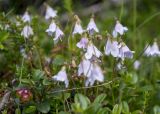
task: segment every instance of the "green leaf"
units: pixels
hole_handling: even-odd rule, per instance
[[[21,114],[21,111],[18,107],[15,111],[15,114]]]
[[[103,102],[106,97],[106,94],[100,94],[99,97],[98,95],[94,101],[94,103],[99,103]]]
[[[24,108],[23,113],[26,114],[34,114],[36,110],[36,107],[34,106],[29,106],[28,108]]]
[[[80,104],[80,106],[82,109],[83,110],[87,109],[88,105],[90,104],[90,100],[85,96],[81,94],[76,94],[74,99],[75,103],[76,104]]]
[[[42,112],[43,113],[48,113],[50,110],[50,106],[49,102],[45,101],[39,104],[37,104],[37,107],[38,111]]]
[[[122,112],[126,114],[127,114],[131,113],[129,111],[129,107],[127,102],[123,101],[122,104]]]
[[[112,114],[121,114],[122,106],[122,105],[117,104],[113,107]]]
[[[84,114],[97,114],[97,113],[101,106],[101,104],[97,103],[93,103],[95,104],[91,104],[84,112]]]
[[[126,83],[131,84],[136,84],[138,80],[138,78],[136,74],[128,73],[129,74],[125,75],[124,79]]]
[[[105,107],[106,108],[100,108],[97,113],[98,114],[109,114],[110,110],[111,109],[109,109]]]
[[[1,31],[0,34],[0,42],[2,42],[8,38],[9,34],[9,33],[5,31]]]
[[[32,82],[28,79],[21,79],[21,82],[27,84],[31,84]]]
[[[45,78],[42,83],[44,84],[42,85],[50,85],[52,83],[47,79]]]
[[[78,113],[84,112],[82,111],[84,110],[80,107],[80,103],[73,103],[72,102],[71,107],[73,111],[73,112]]]
[[[39,70],[34,70],[33,73],[33,79],[37,81],[44,78],[44,74],[46,74],[44,72],[38,69]]]
[[[54,58],[53,63],[53,65],[58,65],[56,66],[63,65],[64,64],[64,60],[65,61],[63,56],[62,55],[58,55]]]
[[[3,44],[0,42],[0,49],[3,50],[4,48]]]

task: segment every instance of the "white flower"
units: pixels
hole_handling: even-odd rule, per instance
[[[152,46],[148,45],[148,47],[146,44],[145,49],[144,55],[149,56],[160,56],[160,52],[157,42],[155,41]]]
[[[141,63],[139,62],[141,61],[136,60],[134,63],[134,69],[137,70],[139,69]]]
[[[34,34],[32,28],[28,25],[26,25],[23,29],[21,33],[21,36],[24,36],[25,38],[29,38],[30,36]]]
[[[151,55],[150,50],[151,52],[151,46],[149,45],[147,46],[146,44],[145,49],[144,55],[149,56]]]
[[[26,11],[22,17],[23,22],[31,22],[31,18],[27,11]]]
[[[52,79],[58,81],[66,83],[65,84],[66,89],[67,88],[69,84],[69,83],[66,72],[65,67],[61,67],[63,68],[58,72],[58,74],[53,76]]]
[[[87,77],[89,77],[91,75],[92,67],[93,67],[92,63],[88,60],[84,58],[83,59],[79,65],[78,68],[78,76],[82,75],[82,74]]]
[[[118,33],[121,35],[123,35],[125,31],[126,32],[128,29],[128,28],[123,26],[122,23],[121,25],[119,21],[117,21],[115,27],[113,31],[113,33],[112,33],[114,38],[117,37]]]
[[[55,38],[53,39],[56,43],[57,42],[60,40],[58,39],[62,39],[61,38],[64,34],[61,29],[57,26],[55,34]]]
[[[155,41],[152,46],[150,50],[150,55],[153,56],[160,56],[160,52],[157,42]]]
[[[47,4],[46,10],[45,19],[47,20],[51,18],[53,18],[57,16],[57,11],[52,8],[48,5]]]
[[[56,31],[56,27],[57,27],[54,21],[53,20],[49,26],[49,28],[45,31],[49,34],[48,35],[52,36],[55,31]]]
[[[134,51],[132,51],[127,47],[128,46],[123,43],[119,43],[121,44],[118,46],[120,46],[119,51],[119,56],[121,59],[128,58],[133,58],[133,55]]]
[[[91,42],[89,42],[87,48],[87,52],[85,54],[86,59],[91,59],[93,57],[91,56],[96,56],[98,58],[103,55],[102,54]]]
[[[93,18],[91,18],[89,23],[87,27],[87,30],[90,31],[94,30],[95,32],[99,32],[99,30],[96,25]]]
[[[81,40],[75,45],[79,48],[83,48],[83,49],[87,48],[88,40],[87,38],[81,38]]]
[[[87,76],[87,80],[85,82],[85,86],[89,86],[88,85],[92,86],[96,80],[100,82],[104,81],[104,77],[101,69],[97,63],[93,63],[89,61],[91,60],[88,60],[84,58],[83,58],[82,62],[79,64],[78,69],[78,76],[82,75],[83,74],[86,78]]]
[[[84,31],[82,28],[81,24],[77,22],[76,21],[74,29],[72,34],[74,35],[75,34],[82,34]]]
[[[118,42],[116,41],[111,41],[109,37],[105,47],[105,53],[106,55],[110,55],[110,54],[114,57],[118,57],[119,53],[119,51]]]
[[[84,31],[81,25],[79,17],[76,15],[73,17],[77,20],[76,21],[72,35],[78,34],[82,34]]]
[[[104,80],[104,76],[101,69],[98,64],[94,63],[93,64],[92,70],[91,74],[87,79],[85,83],[85,86],[89,86],[88,85],[92,86],[96,80],[100,82],[103,82]]]

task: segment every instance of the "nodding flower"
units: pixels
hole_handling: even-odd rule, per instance
[[[21,37],[22,36],[26,38],[28,38],[34,34],[32,28],[28,25],[26,25],[23,29],[21,33]]]
[[[133,57],[133,55],[134,51],[131,51],[124,42],[121,42],[119,45],[119,58],[124,59],[124,58],[128,58],[132,59]]]
[[[152,46],[151,45],[150,54],[152,56],[160,56],[160,51],[158,45],[156,41],[155,40]]]
[[[147,56],[160,56],[160,51],[157,43],[156,40],[155,40],[152,46],[148,45],[145,46],[145,50],[144,55]]]
[[[56,30],[57,25],[55,23],[53,19],[47,30],[45,31],[49,34],[48,35],[52,36],[53,34]]]
[[[109,38],[108,38],[105,48],[105,53],[106,55],[110,55],[110,54],[114,57],[118,57],[119,53],[119,51],[118,42],[113,40],[113,41]]]
[[[98,58],[103,55],[102,54],[96,47],[97,46],[94,46],[92,42],[89,42],[87,48],[87,52],[85,54],[86,59],[90,59],[94,56]]]
[[[89,60],[84,57],[83,58],[81,62],[78,67],[78,76],[82,75],[83,73],[84,76],[88,77],[92,74],[91,73],[93,65],[90,61],[91,60]]]
[[[74,17],[76,21],[75,24],[72,34],[73,35],[78,34],[82,34],[84,31],[81,25],[81,22],[78,16],[76,14]]]
[[[112,34],[115,39],[118,35],[118,32],[121,36],[122,35],[127,31],[128,31],[128,28],[124,26],[118,21],[116,21],[116,24]]]
[[[81,76],[82,74],[87,78],[85,82],[85,86],[92,86],[96,80],[100,82],[103,82],[104,80],[104,76],[102,71],[100,67],[96,62],[92,62],[84,57],[83,58],[81,62],[78,67],[78,76]]]
[[[84,37],[82,38],[81,39],[76,45],[79,49],[80,48],[86,49],[88,44],[88,39]]]
[[[23,14],[22,19],[22,21],[25,22],[31,22],[31,18],[28,12],[27,11]]]
[[[45,19],[47,20],[53,18],[57,16],[57,11],[52,8],[47,4],[46,3],[46,8]]]
[[[53,80],[63,82],[65,83],[65,87],[68,88],[69,82],[67,76],[66,69],[64,65],[62,68],[58,73],[59,74],[54,75],[52,78]]]
[[[63,35],[64,37],[64,34],[61,29],[57,26],[55,34],[55,38],[53,39],[55,42],[56,44],[59,40],[60,38],[60,41]]]
[[[87,31],[89,31],[89,33],[92,33],[92,31],[95,32],[99,32],[99,30],[96,25],[93,17],[91,17],[90,21],[87,27]]]
[[[93,63],[93,66],[92,67],[90,76],[88,77],[85,83],[85,86],[90,86],[88,85],[92,86],[96,80],[100,82],[103,82],[104,80],[104,76],[102,71],[100,67],[97,63]]]

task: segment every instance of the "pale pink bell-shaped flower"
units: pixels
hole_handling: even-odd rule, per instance
[[[31,18],[27,11],[26,11],[22,17],[22,21],[25,22],[31,22]]]
[[[157,42],[155,41],[151,47],[150,51],[150,55],[153,56],[160,56],[160,52]]]
[[[51,24],[50,24],[48,29],[45,31],[49,34],[48,35],[52,36],[53,34],[56,30],[57,25],[56,25],[54,21],[52,20]]]
[[[110,54],[114,57],[118,57],[119,53],[119,51],[118,42],[116,41],[111,41],[111,40],[109,37],[105,47],[105,53],[106,55],[110,55]]]
[[[138,70],[141,64],[140,61],[136,60],[134,63],[134,69],[137,70]]]
[[[104,76],[100,67],[97,63],[93,63],[93,65],[92,69],[91,74],[87,79],[85,83],[85,86],[89,86],[88,85],[92,86],[96,80],[100,82],[103,82],[104,80]]]
[[[114,29],[112,34],[115,39],[118,35],[118,32],[121,36],[122,35],[128,30],[128,28],[123,26],[119,21],[117,21]]]
[[[132,51],[127,47],[128,46],[123,43],[120,43],[119,48],[119,56],[121,59],[128,58],[133,58],[133,55],[134,51]]]
[[[58,40],[61,39],[62,36],[64,36],[64,34],[61,29],[57,26],[55,34],[55,38],[53,40],[56,42],[60,41]]]
[[[26,25],[23,29],[21,33],[21,37],[22,36],[26,38],[30,38],[29,37],[34,34],[32,28],[28,25]]]
[[[46,8],[45,19],[47,20],[51,18],[53,18],[57,16],[57,11],[52,8],[51,8],[48,4]]]
[[[93,65],[90,61],[84,58],[83,58],[81,62],[78,67],[78,76],[79,76],[83,74],[84,76],[89,77],[91,74],[92,69]]]
[[[96,32],[99,32],[99,29],[97,27],[93,18],[91,18],[89,23],[87,27],[88,32],[89,31],[93,31],[92,30]]]
[[[90,42],[89,41],[87,48],[87,52],[85,54],[86,59],[90,59],[94,56],[98,58],[103,55],[102,54],[96,47],[97,46],[95,46]]]
[[[67,76],[65,67],[61,67],[63,68],[58,72],[58,74],[53,76],[52,79],[56,81],[64,82],[65,84],[66,89],[67,88],[69,84],[69,82]]]
[[[83,48],[83,49],[87,48],[88,43],[88,39],[84,37],[85,38],[81,38],[81,40],[75,45],[79,48]]]

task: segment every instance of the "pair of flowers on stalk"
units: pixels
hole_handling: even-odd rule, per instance
[[[96,80],[100,82],[103,82],[104,80],[104,76],[102,71],[99,65],[98,64],[98,58],[99,58],[103,55],[89,39],[85,37],[84,37],[77,43],[77,47],[83,49],[84,55],[82,58],[82,60],[79,65],[78,68],[78,76],[81,76],[82,74],[86,77],[85,86],[89,86],[88,85],[92,86]],[[124,42],[117,43],[119,42],[112,38],[109,36],[108,40],[105,47],[105,53],[106,55],[110,55],[110,53],[113,57],[122,58],[120,59],[124,60],[124,58],[133,58],[133,52],[126,46]],[[77,15],[76,18],[77,19],[72,34],[81,34],[84,32],[88,32],[92,34],[94,32],[99,32],[99,31],[95,23],[93,18],[91,18],[86,30],[83,30],[79,19]],[[59,72],[57,75],[53,76],[53,79],[57,81],[60,81],[65,82],[66,87],[68,87],[69,83],[67,76],[67,74],[64,67],[59,71]],[[117,20],[115,27],[113,31],[113,37],[116,38],[119,36],[117,35],[123,35],[128,29],[121,24]]]
[[[145,50],[144,55],[148,57],[149,56],[160,56],[160,52],[156,39],[151,47],[150,45],[149,45],[145,47]]]
[[[30,26],[31,18],[27,11],[26,11],[22,17],[22,21],[26,24],[23,29],[21,33],[21,36],[25,37],[23,38],[28,38],[34,34],[32,27]]]
[[[23,38],[28,38],[34,34],[32,27],[30,26],[31,18],[31,17],[27,11],[26,11],[22,17],[22,20],[25,24],[26,22],[26,24],[23,29],[21,33],[21,36],[25,37]],[[44,4],[46,7],[45,19],[48,20],[57,16],[57,11],[52,8],[47,4],[46,3]],[[57,38],[58,34],[57,33],[60,33],[63,34],[61,30],[57,27],[56,30],[56,32],[57,30],[56,34],[55,38]],[[17,27],[19,24],[20,23],[17,23]]]

